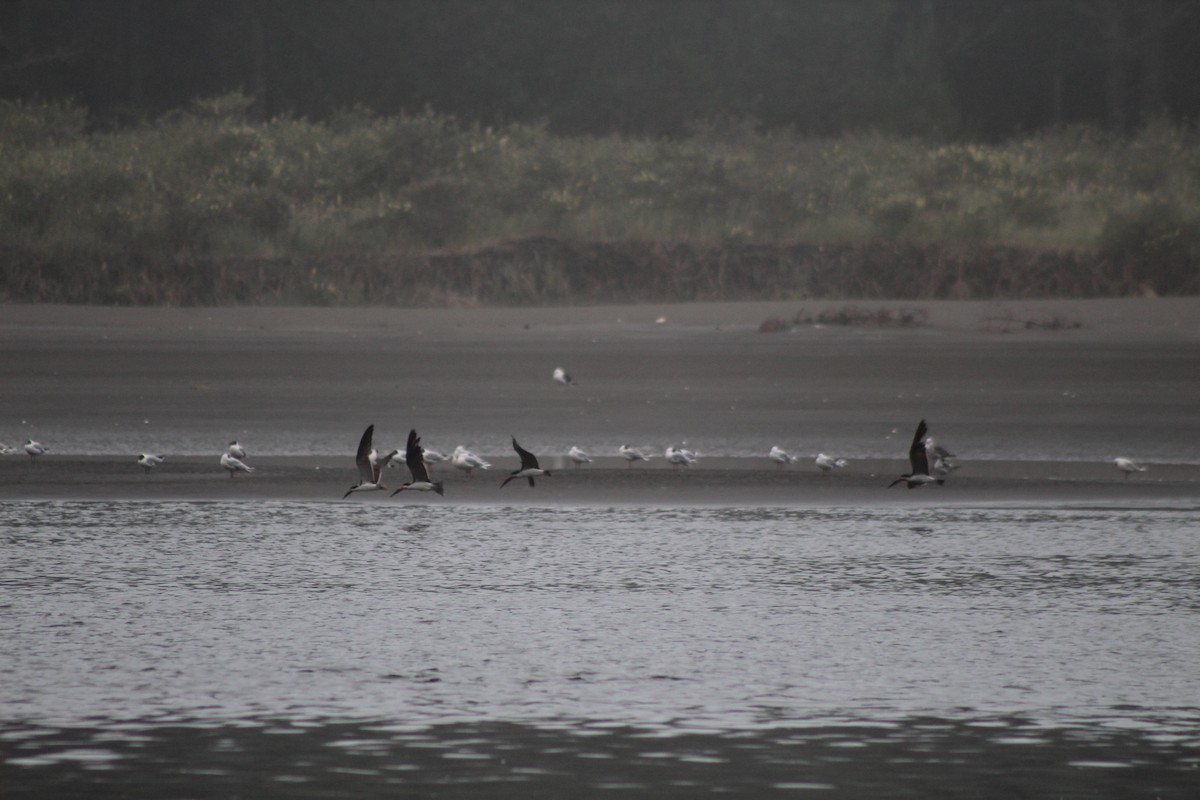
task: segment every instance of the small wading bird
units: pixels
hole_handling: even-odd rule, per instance
[[[229,444],[226,452],[235,459],[243,459],[247,457],[247,451],[239,444],[237,440],[233,440]]]
[[[639,461],[648,461],[650,456],[644,453],[640,450],[636,448],[631,448],[626,445],[621,445],[619,448],[620,455],[627,460],[627,467],[631,467],[634,462]]]
[[[821,471],[823,475],[827,475],[831,471],[836,468],[844,468],[848,463],[845,459],[832,457],[820,452],[815,460],[815,464]]]
[[[164,462],[166,456],[144,453],[138,457],[137,462],[144,470],[147,474],[155,467]]]
[[[1124,473],[1124,476],[1127,480],[1133,472],[1142,472],[1146,471],[1147,467],[1136,463],[1132,460],[1124,457],[1117,457],[1112,459],[1112,463],[1120,470]]]
[[[24,446],[24,451],[31,457],[31,464],[36,462],[36,458],[48,451],[48,448],[38,442],[28,438]]]
[[[780,467],[788,464],[792,464],[796,462],[796,457],[777,446],[773,446],[767,456]]]
[[[521,447],[513,436],[512,443],[514,449],[520,457],[521,465],[517,470],[513,470],[500,486],[502,488],[515,478],[527,478],[531,487],[535,486],[535,477],[543,475],[550,477],[551,473],[547,470],[542,470],[539,466],[536,456]]]
[[[942,483],[929,474],[928,456],[926,452],[925,437],[927,430],[926,422],[922,419],[918,425],[909,452],[909,458],[912,472],[898,476],[890,485],[889,488],[904,481],[910,489],[934,482]]]
[[[223,468],[229,471],[231,480],[234,476],[234,473],[241,471],[249,473],[254,471],[254,468],[249,466],[234,456],[228,450],[220,457],[220,463]]]
[[[589,454],[584,451],[577,446],[572,446],[568,453],[568,457],[573,463],[576,469],[581,465],[585,463],[591,463],[592,459]]]
[[[381,467],[374,466],[371,462],[370,454],[372,450],[373,424],[367,427],[360,440],[355,459],[359,474],[359,483],[352,487],[343,495],[343,499],[355,492],[381,490],[385,488],[380,479]]]
[[[451,462],[452,466],[465,472],[469,477],[473,477],[473,470],[478,469],[488,470],[491,465],[476,454],[459,444],[451,455]]]
[[[564,371],[561,367],[555,367],[553,374],[553,380],[561,385],[570,386],[576,386],[572,376]]]
[[[425,460],[425,454],[416,431],[412,429],[408,437],[406,447],[405,460],[412,477],[411,481],[403,484],[393,492],[391,497],[406,489],[416,491],[432,491],[440,495],[444,495],[443,482],[434,483],[430,481]]]

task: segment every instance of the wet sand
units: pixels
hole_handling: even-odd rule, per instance
[[[398,505],[431,503],[832,505],[878,503],[1195,502],[1200,493],[1200,298],[1075,301],[877,303],[791,302],[531,309],[112,308],[22,305],[0,307],[0,354],[7,378],[0,399],[0,441],[17,446],[29,435],[53,446],[34,466],[25,455],[0,456],[0,499],[338,500],[355,479],[351,451],[365,422],[377,422],[381,446],[398,446],[408,425],[419,426],[426,442],[448,449],[461,442],[490,456],[495,468],[472,479],[443,465],[446,495],[353,496],[345,502]],[[611,455],[577,471],[553,454],[542,459],[556,474],[532,489],[523,483],[497,488],[516,461],[507,443],[513,432],[538,453],[561,453],[576,439],[596,453],[615,453],[616,444],[690,440],[714,456],[676,473],[659,458],[631,469]],[[963,468],[943,487],[885,489],[905,467],[908,431],[919,416],[929,416],[939,437],[949,430]],[[758,333],[759,323],[844,307],[918,309],[925,324],[916,329],[799,327],[789,334]],[[736,450],[743,438],[762,444],[777,438],[807,459],[783,470]],[[249,438],[256,472],[231,478],[215,463],[225,440]],[[811,465],[811,454],[840,442],[858,442],[849,467],[825,478]],[[1150,470],[1125,479],[1104,457],[1121,454],[1150,461]],[[549,381],[549,369],[561,362],[581,374],[581,390],[566,390]],[[133,461],[141,451],[167,452],[167,463],[147,476]],[[391,486],[404,481],[400,470],[389,472]]]

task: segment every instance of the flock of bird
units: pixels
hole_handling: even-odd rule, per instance
[[[404,490],[444,493],[444,483],[431,481],[429,469],[434,465],[448,460],[452,466],[472,476],[475,470],[489,470],[492,464],[460,445],[448,456],[438,451],[423,447],[415,430],[410,430],[402,460],[410,472],[411,480],[402,484],[392,492],[392,496]],[[888,488],[903,483],[911,490],[933,483],[942,485],[958,467],[954,460],[956,456],[929,435],[927,422],[923,418],[917,426],[908,452],[910,471],[895,478]],[[398,466],[399,450],[381,453],[373,446],[374,425],[369,425],[360,439],[355,458],[360,480],[344,494],[343,499],[357,492],[384,490],[383,469]],[[508,475],[501,484],[501,489],[514,479],[526,478],[532,488],[536,477],[551,475],[550,471],[541,468],[536,456],[522,447],[513,436],[511,445],[520,459],[520,466]],[[220,458],[220,466],[229,472],[230,479],[238,472],[252,473],[255,468],[246,464],[247,451],[237,440],[230,441]],[[671,445],[665,449],[664,458],[675,470],[695,464],[699,456],[691,449]],[[824,475],[848,465],[847,460],[820,453],[815,457],[815,465]],[[617,451],[630,468],[638,461],[649,461],[653,456],[644,450],[622,444]],[[799,458],[774,445],[766,456],[779,467],[797,463]],[[1144,472],[1147,468],[1126,457],[1117,457],[1110,460],[1127,478],[1135,472]],[[142,452],[136,462],[148,473],[165,462],[167,456]],[[577,446],[572,446],[566,455],[576,468],[593,461],[591,455]],[[48,447],[29,438],[22,447],[32,462],[49,451]],[[572,388],[576,385],[572,376],[559,367],[553,371],[553,381]],[[19,453],[17,449],[0,442],[0,456]]]

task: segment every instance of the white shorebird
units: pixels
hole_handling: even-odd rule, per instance
[[[370,454],[373,448],[372,443],[374,424],[366,428],[361,438],[356,452],[355,461],[359,474],[359,483],[353,486],[343,495],[343,499],[354,492],[382,490],[386,489],[380,478],[381,468],[372,464]]]
[[[237,440],[233,440],[229,444],[226,452],[235,459],[245,459],[247,456],[247,451],[241,446]]]
[[[536,456],[521,447],[513,436],[512,443],[514,449],[520,457],[521,463],[519,468],[511,472],[501,485],[500,489],[516,478],[527,478],[531,487],[535,486],[535,477],[543,475],[550,476],[551,472],[540,468]]]
[[[15,454],[18,452],[15,448],[8,445],[4,443],[0,443],[0,455],[6,455]]]
[[[780,467],[788,464],[792,464],[796,462],[796,457],[777,446],[773,446],[767,456]]]
[[[890,485],[889,488],[904,481],[907,485],[910,490],[938,480],[930,475],[925,440],[927,429],[926,421],[922,419],[918,425],[909,452],[909,458],[912,472],[898,476]]]
[[[627,460],[627,466],[631,467],[634,462],[639,461],[647,461],[652,457],[641,450],[636,448],[631,448],[626,445],[619,446],[619,454]]]
[[[936,458],[948,459],[955,457],[955,454],[949,451],[941,445],[931,436],[927,436],[924,443],[927,454]]]
[[[144,469],[147,474],[155,467],[164,462],[165,456],[146,453],[142,453],[137,459],[137,463]]]
[[[951,457],[947,456],[945,457],[939,456],[934,458],[932,466],[932,474],[939,484],[943,484],[953,471],[958,469],[958,465],[952,461]]]
[[[480,469],[485,470],[490,469],[491,465],[479,456],[461,445],[458,445],[451,455],[450,460],[453,467],[464,471],[469,476],[473,476],[474,469]]]
[[[1112,463],[1120,470],[1124,473],[1124,476],[1127,480],[1133,472],[1142,472],[1146,471],[1147,467],[1136,463],[1131,459],[1123,457],[1117,457],[1112,459]]]
[[[591,463],[592,459],[589,454],[581,449],[577,446],[572,446],[567,454],[569,459],[572,461],[576,468],[585,463]]]
[[[395,466],[395,457],[400,452],[394,449],[388,453],[384,454],[373,448],[372,448],[368,456],[372,468],[380,470],[386,467]]]
[[[693,452],[683,448],[676,448],[672,446],[668,446],[665,450],[664,455],[667,461],[675,468],[690,466],[696,462],[696,457]]]
[[[450,457],[434,449],[427,448],[423,448],[423,462],[429,469],[437,464],[447,460]]]
[[[553,380],[561,385],[570,386],[574,386],[576,385],[572,376],[564,371],[561,367],[555,367],[553,374]]]
[[[420,439],[414,428],[408,436],[406,447],[405,461],[411,474],[412,480],[403,484],[393,492],[391,497],[406,489],[416,491],[432,491],[440,495],[444,495],[443,482],[431,482],[428,472],[424,450],[420,444]]]
[[[31,439],[27,439],[23,449],[31,457],[31,463],[36,463],[36,458],[47,452],[50,449],[40,443]]]
[[[820,452],[815,459],[816,466],[820,469],[823,474],[827,474],[831,471],[837,468],[844,468],[848,463],[845,459],[833,457]]]
[[[223,468],[229,471],[231,480],[235,473],[241,471],[249,473],[255,470],[227,451],[222,454],[220,459],[220,463]]]

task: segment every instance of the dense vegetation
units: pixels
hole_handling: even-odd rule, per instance
[[[1072,127],[996,144],[931,144],[908,138],[864,134],[812,139],[735,123],[695,126],[687,137],[559,136],[538,125],[479,126],[430,112],[386,117],[353,110],[321,123],[286,117],[249,122],[250,98],[236,94],[200,102],[146,125],[97,131],[78,105],[0,103],[0,238],[4,248],[0,299],[90,302],[538,302],[807,296],[957,296],[1200,291],[1200,136],[1164,123],[1127,137]]]

